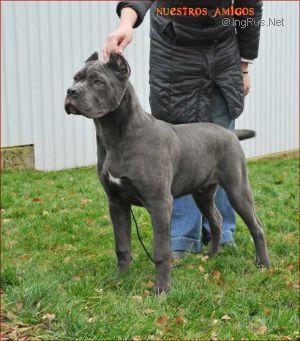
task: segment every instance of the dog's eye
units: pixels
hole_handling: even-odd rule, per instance
[[[76,82],[80,79],[76,76],[74,76],[73,80],[74,78],[74,82]]]
[[[94,80],[93,84],[100,86],[104,84],[98,79],[97,79],[95,80]]]

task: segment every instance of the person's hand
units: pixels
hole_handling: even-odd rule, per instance
[[[132,40],[133,36],[133,28],[129,25],[123,25],[125,26],[121,26],[116,30],[108,35],[105,45],[103,49],[103,57],[104,61],[107,61],[111,52],[114,52],[122,54],[124,50],[127,46]]]
[[[251,81],[249,73],[243,73],[243,77],[244,91],[244,95],[246,96],[248,95],[250,91]]]
[[[123,55],[123,51],[132,40],[133,36],[133,28],[138,18],[137,14],[134,9],[128,8],[122,8],[120,22],[118,29],[108,35],[105,45],[103,49],[103,57],[104,61],[108,61],[110,52],[115,52]]]
[[[248,63],[246,62],[242,62],[241,65],[241,69],[243,73],[243,78],[244,92],[244,96],[246,96],[248,95],[250,91],[251,81],[248,69]]]

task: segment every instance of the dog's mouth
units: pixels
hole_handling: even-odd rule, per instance
[[[103,116],[99,113],[96,112],[96,113],[91,112],[88,108],[84,109],[79,109],[78,104],[71,98],[66,97],[65,103],[64,107],[67,114],[69,115],[73,114],[74,115],[79,115],[83,116],[87,118],[95,118]]]
[[[75,115],[80,115],[80,112],[76,106],[70,101],[66,100],[65,105],[65,110],[68,115],[72,114]]]

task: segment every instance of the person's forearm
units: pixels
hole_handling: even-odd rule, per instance
[[[135,28],[139,26],[142,22],[147,12],[150,8],[152,4],[154,1],[153,0],[147,1],[143,0],[143,1],[138,0],[140,1],[120,1],[117,6],[116,11],[119,17],[124,17],[124,21],[122,21],[121,25],[125,25],[121,27],[126,27]]]
[[[243,72],[247,72],[248,70],[249,63],[247,62],[242,61],[241,64],[241,68]]]
[[[136,11],[131,8],[125,7],[127,8],[123,8],[121,12],[121,16],[120,20],[119,27],[134,27],[138,17]]]

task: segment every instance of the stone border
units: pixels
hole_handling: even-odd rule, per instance
[[[26,146],[5,147],[1,148],[1,169],[6,170],[12,170],[31,169],[35,169],[34,146],[35,145],[24,145]]]

